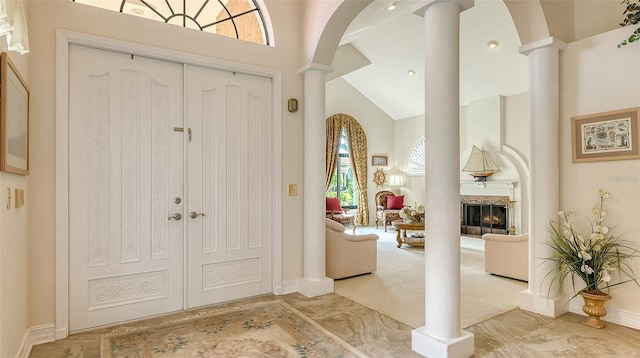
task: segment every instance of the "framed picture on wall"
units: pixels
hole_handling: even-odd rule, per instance
[[[29,89],[25,82],[5,52],[0,55],[0,170],[23,175],[28,175],[29,165],[29,142],[28,138],[29,120]]]
[[[376,155],[372,156],[372,165],[375,166],[387,166],[388,164],[388,157],[386,156],[374,156]]]
[[[638,119],[640,112],[640,107],[582,116],[572,116],[572,144],[573,162],[581,162],[615,160],[640,159],[639,142]]]

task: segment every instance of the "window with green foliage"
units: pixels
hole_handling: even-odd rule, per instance
[[[326,197],[338,197],[342,207],[352,208],[356,208],[358,202],[357,197],[359,194],[355,186],[353,170],[349,154],[349,150],[346,138],[345,132],[342,130],[340,140],[336,169],[332,177],[330,186],[326,193]]]

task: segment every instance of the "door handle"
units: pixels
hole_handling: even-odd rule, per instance
[[[168,220],[172,220],[172,219],[177,221],[181,220],[182,216],[182,214],[180,213],[176,213],[173,215],[168,217]]]
[[[194,219],[198,217],[199,216],[205,216],[205,214],[203,213],[198,213],[194,211],[192,211],[192,213],[191,211],[189,215],[190,217],[190,218]]]

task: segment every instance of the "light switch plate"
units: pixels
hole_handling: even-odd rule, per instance
[[[297,196],[298,194],[297,188],[297,184],[289,184],[288,187],[288,196]]]
[[[24,204],[24,190],[22,189],[15,189],[15,207],[18,208],[22,207]]]

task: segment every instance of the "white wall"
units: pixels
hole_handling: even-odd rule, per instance
[[[342,113],[348,114],[357,120],[366,132],[368,148],[368,198],[370,225],[375,225],[375,193],[381,190],[391,190],[387,183],[382,188],[373,183],[373,173],[379,168],[383,168],[388,175],[398,169],[398,158],[394,152],[394,121],[387,115],[343,79],[336,79],[326,83],[326,118],[335,114]],[[385,167],[371,166],[371,155],[387,155],[389,165]]]
[[[58,28],[194,54],[281,70],[283,75],[283,105],[282,131],[283,189],[286,183],[299,184],[299,196],[283,196],[283,212],[274,214],[275,218],[286,218],[286,229],[283,233],[283,281],[290,281],[302,276],[302,196],[303,110],[293,114],[286,111],[286,100],[291,97],[302,99],[302,78],[296,71],[302,66],[301,39],[299,18],[293,15],[299,12],[299,2],[266,1],[273,23],[277,47],[270,47],[209,34],[71,2],[66,0],[35,1],[30,4],[29,14],[31,49],[30,60],[31,78],[37,78],[31,84],[32,95],[31,132],[31,173],[30,177],[29,246],[30,265],[29,274],[30,287],[29,302],[30,314],[29,327],[55,322],[55,245],[55,200],[54,196],[55,158],[55,72],[55,32]]]
[[[562,57],[562,71],[561,156],[561,208],[565,210],[573,210],[576,224],[585,231],[589,228],[585,218],[591,214],[591,209],[598,201],[598,190],[603,189],[611,193],[611,198],[605,202],[605,210],[608,214],[604,223],[610,226],[618,225],[615,229],[616,234],[625,234],[625,238],[640,245],[640,160],[607,161],[580,163],[572,163],[571,117],[623,109],[640,106],[640,44],[633,44],[620,49],[616,48],[616,44],[632,32],[633,28],[622,28],[569,44]],[[640,288],[631,282],[611,289],[612,300],[606,304],[610,316],[617,314],[632,319],[636,328],[640,328]],[[640,274],[640,257],[633,262],[633,269]]]
[[[0,172],[0,280],[1,284],[0,289],[0,357],[12,357],[16,355],[29,322],[28,311],[29,298],[28,293],[28,266],[29,258],[28,251],[29,247],[27,218],[29,207],[28,177],[4,172]],[[19,55],[11,52],[9,56],[27,84],[29,84],[28,55]],[[25,205],[20,208],[15,208],[15,189],[25,189]],[[8,189],[12,198],[8,200]]]
[[[529,99],[528,92],[504,97],[504,114],[505,118],[503,131],[504,133],[503,143],[516,152],[523,158],[526,158],[527,165],[530,154],[529,107]]]

